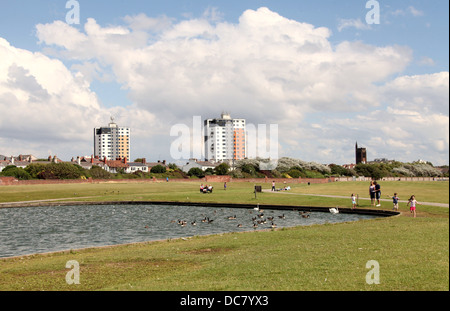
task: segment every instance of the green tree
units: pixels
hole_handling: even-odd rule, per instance
[[[38,163],[30,163],[25,169],[31,176],[31,177],[35,179],[39,177],[37,176],[46,169],[45,168],[46,164]]]
[[[97,179],[110,179],[112,175],[108,172],[102,168],[94,165],[94,167],[93,165],[89,171],[89,174],[92,178]]]
[[[166,173],[166,167],[163,166],[158,164],[158,165],[152,167],[150,171],[152,173]]]
[[[82,175],[79,169],[72,164],[68,163],[51,163],[46,165],[45,166],[44,171],[41,172],[38,177],[42,179],[79,179]]]
[[[230,168],[230,166],[226,163],[221,163],[221,164],[216,167],[215,166],[215,171],[217,175],[226,175],[228,172]]]
[[[1,173],[0,172],[0,176],[10,177],[14,177],[18,179],[19,180],[27,180],[32,179],[31,175],[22,168],[21,167],[17,167],[13,165],[8,165],[10,166],[5,167]]]
[[[188,175],[192,177],[193,176],[195,176],[199,178],[203,178],[205,175],[202,169],[201,169],[197,167],[193,167],[195,168],[191,168],[188,172]]]

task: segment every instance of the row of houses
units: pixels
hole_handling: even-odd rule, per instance
[[[168,166],[165,160],[154,162],[147,162],[144,157],[140,162],[131,162],[127,161],[127,158],[118,158],[114,160],[109,160],[105,157],[101,158],[98,156],[87,156],[72,158],[71,161],[64,161],[55,156],[50,156],[46,159],[39,159],[31,155],[8,156],[0,155],[0,173],[6,166],[13,165],[17,167],[24,168],[33,163],[47,164],[54,163],[67,163],[76,164],[88,170],[95,166],[100,167],[106,171],[112,173],[117,173],[120,171],[126,173],[132,173],[140,171],[143,172],[150,172],[151,168],[155,166],[160,165],[167,168]],[[207,161],[200,161],[196,159],[190,159],[181,169],[187,173],[192,168],[199,168],[204,171],[209,168],[213,169],[220,163]]]
[[[12,156],[8,157],[0,154],[0,173],[6,166],[13,165],[17,167],[24,168],[33,163],[47,164],[54,163],[65,163],[76,164],[88,170],[94,166],[98,166],[111,173],[116,173],[120,171],[127,173],[133,173],[139,171],[146,172],[150,172],[151,168],[157,165],[167,167],[166,161],[148,162],[144,159],[140,162],[128,162],[126,158],[118,158],[115,160],[108,160],[105,158],[101,159],[97,156],[87,156],[72,158],[71,161],[64,161],[55,156],[50,156],[45,160],[37,158],[31,155],[26,155]]]

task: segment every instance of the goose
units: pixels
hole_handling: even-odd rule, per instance
[[[308,214],[302,214],[302,216],[301,214],[302,218],[308,218],[311,216]]]
[[[331,208],[329,209],[330,213],[334,214],[338,214],[339,212],[338,207],[334,208]]]
[[[281,219],[285,219],[285,215],[283,214],[282,216],[277,216]]]
[[[272,216],[270,216],[266,218],[270,221],[271,221],[275,218]]]
[[[192,223],[191,221],[191,225],[195,226],[196,225],[196,221],[195,219]]]
[[[242,224],[238,224],[237,226],[238,228],[242,228]]]
[[[210,220],[208,216],[207,221],[209,223],[211,223],[215,220]]]
[[[271,228],[275,228],[278,226],[272,222],[271,224]]]
[[[228,219],[231,220],[235,220],[236,219],[236,215],[232,216],[229,216]]]
[[[253,225],[253,228],[257,228],[258,226],[255,222]]]

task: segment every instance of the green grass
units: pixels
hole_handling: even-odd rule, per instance
[[[355,290],[372,291],[449,290],[449,227],[448,208],[425,206],[418,206],[418,218],[411,218],[405,204],[401,206],[402,216],[354,222],[241,233],[233,233],[153,242],[20,257],[9,259],[0,259],[0,290],[224,290],[278,290],[313,291]],[[225,192],[220,184],[216,184],[213,194],[199,194],[198,189],[199,183],[168,183],[148,184],[110,184],[0,187],[0,197],[3,202],[10,201],[33,200],[49,198],[62,198],[90,196],[89,201],[115,200],[153,200],[276,204],[322,206],[350,206],[350,200],[309,196],[258,193],[255,200],[252,183],[229,183]],[[448,183],[402,182],[383,183],[382,188],[384,193],[396,191],[402,199],[413,192],[419,201],[448,202]],[[294,185],[292,192],[349,196],[351,192],[366,191],[369,186],[361,182],[339,183],[322,185]],[[66,270],[65,265],[68,260],[77,260],[80,264],[80,285],[67,285],[65,281]],[[366,285],[366,264],[371,259],[380,263],[380,285]],[[362,203],[362,208],[370,208],[370,201]],[[270,188],[270,184],[263,184],[263,188]]]

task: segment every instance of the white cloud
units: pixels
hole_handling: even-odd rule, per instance
[[[369,25],[366,23],[362,22],[360,18],[356,19],[340,19],[337,27],[339,32],[347,28],[355,28],[359,30],[366,30],[371,29],[370,25]]]
[[[53,47],[53,57],[71,60],[71,70],[80,70],[80,75],[71,72],[59,61],[40,54],[33,54],[29,60],[10,59],[7,67],[0,67],[0,81],[8,81],[8,72],[22,78],[14,82],[27,87],[28,92],[8,91],[25,104],[31,98],[29,91],[34,87],[34,96],[52,96],[54,105],[68,91],[72,101],[63,100],[60,107],[67,105],[67,115],[80,117],[87,105],[92,111],[81,124],[73,124],[78,129],[85,128],[89,132],[115,112],[117,122],[133,127],[132,156],[154,158],[170,154],[170,126],[181,123],[192,125],[192,116],[217,117],[223,111],[228,111],[235,117],[242,117],[252,124],[279,124],[280,148],[287,155],[310,161],[344,163],[354,161],[353,146],[356,139],[367,145],[369,154],[392,155],[399,160],[412,160],[400,152],[405,145],[411,149],[426,150],[426,154],[416,155],[431,161],[448,163],[448,135],[436,130],[435,125],[448,132],[448,72],[415,76],[401,76],[402,71],[413,61],[412,52],[409,48],[395,45],[382,47],[346,41],[334,45],[330,42],[331,30],[288,19],[266,8],[244,11],[236,24],[221,21],[220,14],[212,9],[202,17],[175,22],[167,17],[151,18],[143,14],[124,17],[126,25],[102,27],[93,19],[88,19],[83,31],[57,22],[37,26],[37,35],[43,47]],[[112,78],[127,90],[132,106],[105,109],[95,100],[80,100],[94,95],[89,88],[89,81]],[[59,66],[60,78],[51,74],[45,79],[47,63]],[[43,63],[38,71],[31,63],[37,59]],[[91,144],[91,134],[84,143]],[[55,112],[46,111],[51,117]]]
[[[417,9],[412,6],[410,6],[409,5],[408,10],[414,17],[421,16],[425,15],[424,14],[423,11],[421,11]]]

